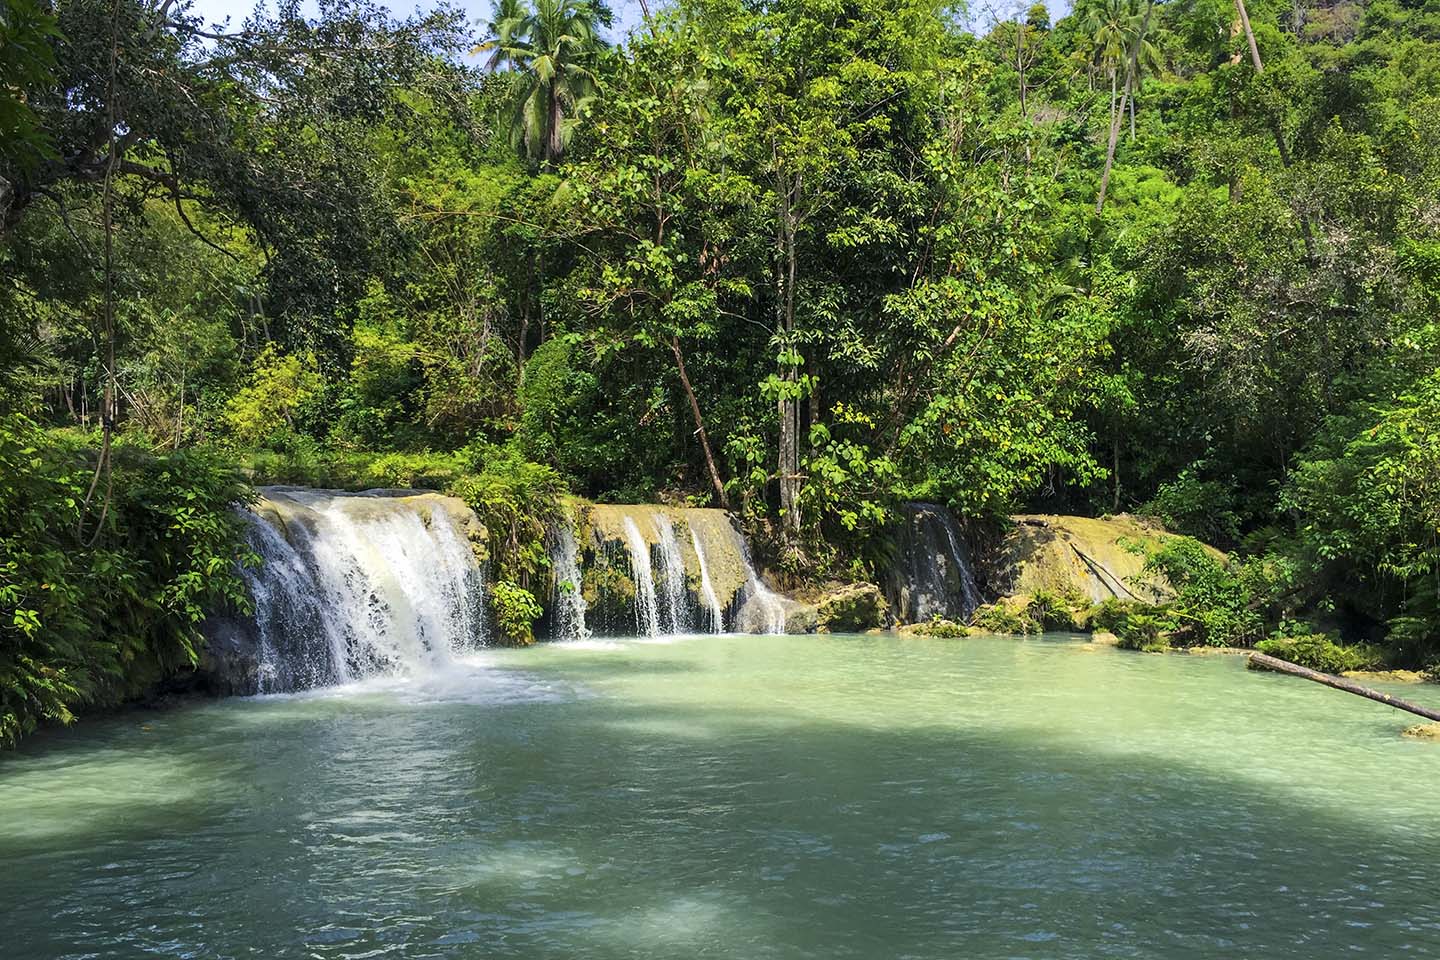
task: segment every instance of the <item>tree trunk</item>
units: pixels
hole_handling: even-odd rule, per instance
[[[800,502],[799,445],[799,399],[794,395],[798,369],[794,363],[785,362],[780,376],[786,385],[778,402],[779,430],[778,466],[783,538],[790,547],[797,544],[802,525]],[[797,277],[796,222],[793,209],[793,199],[800,187],[800,179],[797,175],[786,187],[782,196],[782,241],[784,258],[781,280],[781,295],[778,305],[783,349],[790,350],[794,347],[788,335],[794,332],[795,314],[795,285]]]
[[[522,312],[516,347],[517,379],[517,385],[524,386],[524,371],[526,359],[526,342],[528,338],[529,320],[528,311]]]
[[[1253,669],[1263,669],[1293,675],[1369,699],[1436,721],[1440,721],[1440,711],[1430,709],[1364,686],[1342,677],[1318,671],[1261,653],[1250,655],[1249,666]]]
[[[1112,470],[1114,482],[1113,487],[1113,496],[1112,513],[1118,513],[1120,508],[1121,496],[1120,453],[1120,441],[1117,434],[1112,440]]]
[[[1096,214],[1102,214],[1103,210],[1121,126],[1123,122],[1126,102],[1130,94],[1132,77],[1127,69],[1124,92],[1116,110],[1112,112],[1107,148],[1106,159],[1096,205]]]
[[[562,129],[562,119],[559,99],[552,81],[548,92],[549,110],[549,128],[547,132],[546,159],[551,165],[557,164],[563,151]]]
[[[1247,42],[1254,70],[1258,74],[1264,72],[1256,40],[1248,15],[1244,0],[1235,0],[1236,7]]]
[[[729,503],[720,474],[717,467],[699,404],[687,372],[680,343],[677,336],[672,335],[670,344],[677,366],[677,370],[688,399],[696,426],[696,433],[699,439],[709,475],[715,492],[718,504],[724,509],[729,510]]]
[[[1246,38],[1253,68],[1257,76],[1264,72],[1264,68],[1244,0],[1235,0],[1236,9]],[[1282,165],[1287,169],[1293,164],[1285,141],[1283,128],[1279,116],[1271,116],[1270,123]],[[1298,216],[1300,223],[1307,259],[1313,260],[1315,256],[1314,238],[1312,228],[1308,217],[1301,212]]]
[[[808,421],[810,428],[822,422],[821,396],[818,385],[818,366],[813,356],[808,358],[806,368],[810,383],[808,402]],[[812,453],[815,449],[812,441],[811,446]]]

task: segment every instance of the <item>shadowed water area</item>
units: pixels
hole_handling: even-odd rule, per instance
[[[6,958],[110,957],[861,958],[1292,958],[1440,955],[1440,909],[1432,884],[1440,864],[1440,745],[1401,739],[1404,714],[1291,678],[1247,674],[1239,658],[1130,655],[1066,640],[707,636],[662,643],[592,641],[467,656],[436,677],[125,715],[34,738],[0,763],[0,885]],[[1440,688],[1406,695],[1440,705]]]

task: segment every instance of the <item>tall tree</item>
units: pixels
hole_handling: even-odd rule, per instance
[[[502,0],[492,24],[493,62],[514,64],[524,79],[517,96],[511,140],[537,163],[552,167],[560,161],[572,134],[576,119],[586,102],[598,93],[597,65],[607,46],[598,31],[613,20],[608,7],[592,0],[535,0],[535,6],[524,11],[523,0]]]
[[[1096,33],[1096,45],[1105,59],[1111,79],[1112,100],[1105,162],[1096,203],[1096,214],[1103,212],[1121,127],[1124,119],[1127,102],[1131,99],[1138,77],[1141,61],[1154,62],[1155,52],[1147,40],[1154,0],[1143,0],[1143,11],[1135,11],[1132,0],[1108,0]],[[1116,98],[1116,73],[1124,70],[1124,87]]]

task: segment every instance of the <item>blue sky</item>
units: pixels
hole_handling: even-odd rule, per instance
[[[254,9],[255,0],[194,0],[193,7],[194,12],[210,21],[221,21],[228,17],[236,25]],[[971,0],[970,6],[976,23],[984,24],[995,18],[995,14],[1010,16],[1027,8],[1033,0]],[[619,39],[632,28],[640,24],[642,16],[639,0],[609,0],[616,15],[616,27],[613,39]],[[488,22],[493,0],[450,0],[451,3],[465,10],[472,21]],[[416,9],[416,0],[395,0],[388,4],[395,13],[404,14]],[[1054,18],[1069,10],[1070,0],[1046,0]],[[652,8],[660,6],[665,0],[651,0]],[[422,2],[420,6],[430,6]]]
[[[255,8],[255,0],[194,0],[192,8],[195,13],[211,21],[219,21],[229,17],[232,23],[237,25]],[[611,0],[611,5],[616,15],[616,39],[624,35],[632,27],[640,23],[642,18],[639,0]],[[488,22],[492,6],[492,0],[450,0],[451,4],[464,10],[471,21]],[[403,15],[420,8],[428,9],[435,4],[418,3],[414,0],[393,0],[384,4],[398,15]],[[303,6],[313,13],[315,4],[306,1]],[[266,6],[274,7],[273,1]]]

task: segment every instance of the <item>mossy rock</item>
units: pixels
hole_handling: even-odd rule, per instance
[[[586,604],[589,618],[592,623],[611,629],[633,621],[636,586],[629,574],[619,566],[601,561],[582,565],[581,594]]]
[[[1423,740],[1440,741],[1440,723],[1429,723],[1415,725],[1407,728],[1403,731],[1402,735],[1408,738]]]
[[[805,603],[794,603],[788,607],[786,612],[785,633],[794,635],[814,633],[819,629],[817,605]]]
[[[1026,635],[1040,633],[1039,627],[1029,615],[1030,598],[1025,596],[1005,597],[977,609],[971,621],[971,626],[982,634],[1007,635]]]
[[[928,621],[901,626],[899,631],[902,635],[911,636],[920,636],[942,638],[954,638],[968,635],[968,628],[951,620],[936,617]]]
[[[1084,597],[1095,604],[1114,596],[1156,603],[1174,596],[1169,586],[1144,575],[1145,547],[1157,547],[1174,536],[1148,520],[1123,514],[1103,519],[1058,515],[1019,515],[999,546],[985,562],[983,571],[989,583],[1004,594],[1033,596],[1039,594]]]
[[[855,583],[827,591],[815,606],[817,630],[824,632],[860,632],[884,625],[888,611],[888,604],[879,588],[872,583]]]

